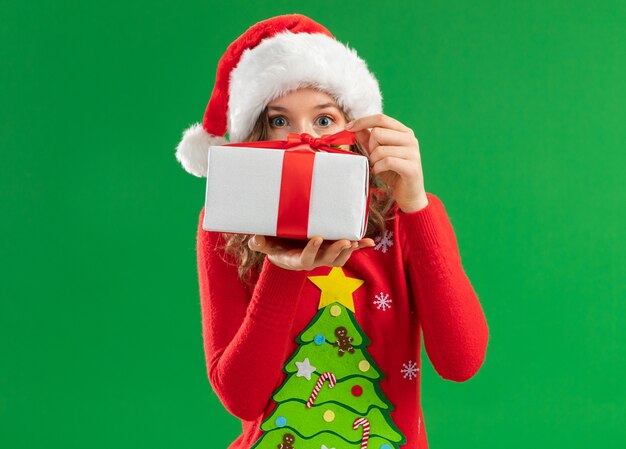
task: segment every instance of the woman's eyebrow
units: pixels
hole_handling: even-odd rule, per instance
[[[314,107],[314,109],[323,109],[329,107],[331,107],[337,109],[339,108],[334,104],[332,103],[324,103],[326,104],[321,104]],[[285,112],[288,112],[288,109],[283,107],[277,106],[268,106],[268,110],[273,110]]]
[[[329,107],[331,107],[337,109],[339,108],[334,104],[332,103],[324,103],[326,104],[321,104],[315,107],[315,109],[323,109]]]

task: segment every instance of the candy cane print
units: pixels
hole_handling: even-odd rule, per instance
[[[311,408],[321,388],[326,380],[329,380],[329,388],[333,388],[336,383],[336,379],[335,375],[331,372],[324,372],[319,378],[315,385],[310,397],[306,405],[307,408]]]
[[[357,430],[356,429],[361,425],[363,426],[363,434],[362,438],[361,449],[366,449],[368,444],[370,428],[370,425],[368,419],[361,417],[355,420],[353,424],[353,429]]]

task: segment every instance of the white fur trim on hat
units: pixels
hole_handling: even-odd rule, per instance
[[[230,142],[242,142],[250,133],[259,115],[268,103],[292,90],[306,86],[315,86],[332,96],[341,108],[353,119],[382,112],[382,97],[377,79],[368,69],[365,61],[358,56],[356,51],[333,38],[320,33],[312,33],[284,31],[262,41],[255,47],[244,51],[237,66],[232,70],[229,83],[228,132]]]
[[[178,145],[176,151],[176,158],[182,165],[186,171],[198,177],[206,177],[208,166],[208,147],[213,145],[217,146],[222,145],[228,142],[226,138],[221,136],[215,136],[206,132],[200,123],[195,123],[184,131],[182,139]]]

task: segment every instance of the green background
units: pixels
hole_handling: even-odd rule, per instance
[[[414,129],[420,143],[426,189],[442,198],[458,237],[464,266],[483,304],[491,332],[486,362],[476,376],[463,384],[442,380],[424,357],[423,404],[431,448],[587,448],[601,440],[604,448],[624,447],[626,443],[624,369],[626,293],[623,228],[625,212],[626,5],[623,1],[449,2],[310,2],[306,5],[273,0],[249,2],[2,2],[0,9],[0,146],[1,251],[0,448],[225,448],[240,432],[240,422],[225,411],[208,384],[203,355],[195,254],[195,235],[205,182],[186,173],[173,157],[183,129],[201,118],[212,89],[216,65],[226,46],[255,22],[276,15],[300,11],[328,27],[338,39],[357,49],[381,83],[386,113]]]

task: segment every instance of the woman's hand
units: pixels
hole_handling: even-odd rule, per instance
[[[250,249],[267,254],[268,259],[274,264],[285,269],[300,271],[301,270],[311,270],[320,266],[344,266],[354,250],[374,246],[375,242],[370,238],[364,238],[359,241],[339,240],[332,243],[324,242],[320,236],[312,237],[304,247],[297,245],[305,242],[292,239],[284,239],[271,236],[255,235],[247,242]]]
[[[384,182],[392,188],[392,194],[400,209],[406,213],[417,211],[428,205],[428,201],[425,190],[419,148],[419,143],[412,130],[398,121],[384,114],[377,114],[359,118],[347,124],[344,128],[355,133],[355,138],[366,150],[369,155],[370,165],[372,174],[379,176]]]

